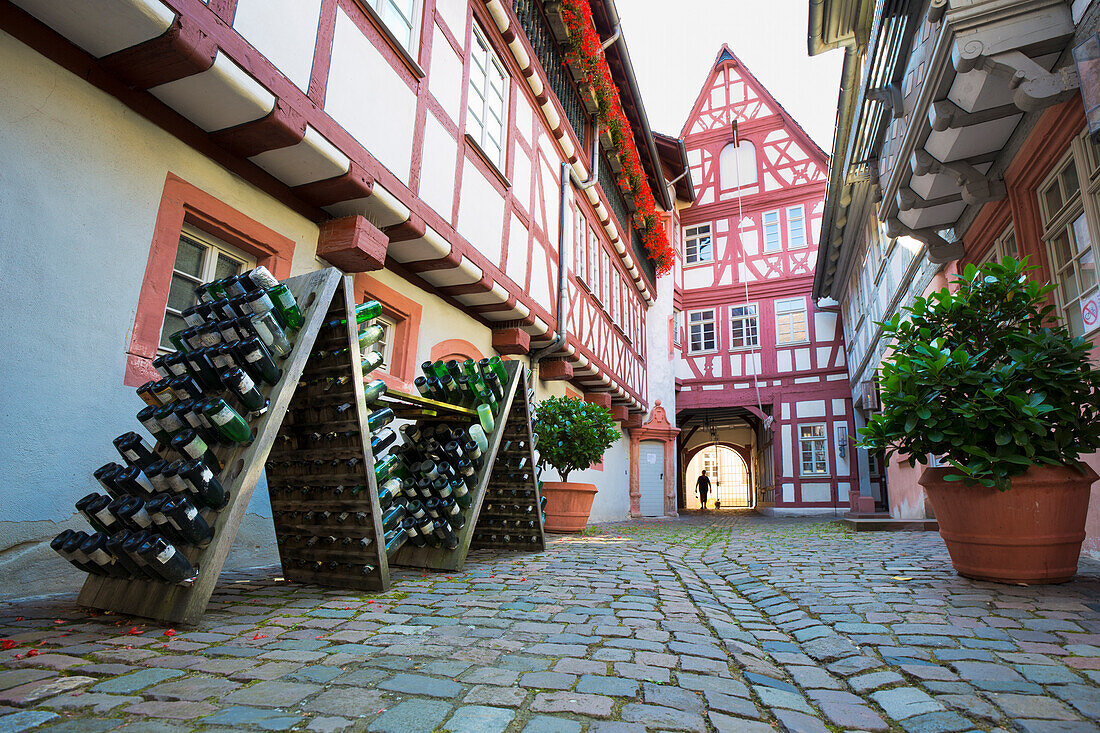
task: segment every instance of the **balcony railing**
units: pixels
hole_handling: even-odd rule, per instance
[[[553,34],[538,0],[514,0],[513,7],[520,24],[548,78],[550,86],[564,109],[565,115],[572,127],[578,140],[585,141],[589,122],[589,117],[584,107],[579,94],[565,65],[565,59]]]

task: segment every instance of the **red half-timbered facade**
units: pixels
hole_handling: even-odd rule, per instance
[[[725,445],[754,460],[748,462],[758,510],[816,511],[847,502],[855,471],[850,455],[854,431],[842,332],[837,312],[816,307],[810,296],[828,164],[827,157],[733,53],[723,45],[681,132],[696,186],[696,202],[682,211],[674,303],[673,342],[680,356],[677,374],[677,424],[686,431],[682,436],[683,464],[705,443]]]

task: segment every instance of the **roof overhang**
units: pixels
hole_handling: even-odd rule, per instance
[[[683,139],[654,132],[653,134],[657,150],[662,163],[667,170],[665,174],[667,180],[671,182],[670,186],[674,188],[677,199],[692,204],[695,200],[695,192],[685,145]]]
[[[870,9],[874,6],[873,0],[810,0],[809,5],[807,47],[810,57],[826,51],[842,47],[850,47],[865,42],[869,28]]]

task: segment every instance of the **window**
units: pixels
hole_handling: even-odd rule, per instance
[[[382,354],[383,360],[381,364],[378,368],[386,372],[391,372],[391,368],[393,356],[393,341],[396,330],[396,321],[393,319],[384,315],[378,317],[373,320],[373,324],[383,327],[383,333],[382,337],[368,348],[368,352],[376,352]]]
[[[771,211],[763,213],[764,241],[764,252],[777,252],[782,250],[782,244],[780,232],[780,220],[779,211]]]
[[[673,329],[673,345],[678,348],[682,346],[683,313],[679,310],[674,310],[673,313],[672,325]]]
[[[499,169],[504,169],[505,139],[507,110],[508,75],[480,29],[475,23],[471,52],[470,75],[468,95],[466,131]]]
[[[713,261],[713,254],[711,224],[707,223],[685,228],[685,263],[690,264]]]
[[[689,313],[688,317],[689,329],[689,352],[693,353],[709,351],[716,349],[716,335],[715,312],[713,308]]]
[[[168,300],[159,343],[160,352],[170,352],[176,350],[168,337],[175,332],[187,328],[181,313],[197,302],[193,291],[197,285],[237,274],[255,266],[255,261],[229,245],[190,227],[185,227],[180,236],[171,278]]]
[[[1077,161],[1072,151],[1038,189],[1044,228],[1043,237],[1047,244],[1058,302],[1067,326],[1075,337],[1091,332],[1099,325],[1100,293],[1098,294],[1095,249],[1085,212]],[[1088,167],[1088,162],[1081,150],[1081,167]]]
[[[728,190],[756,183],[758,177],[755,146],[750,142],[741,140],[739,145],[728,144],[722,150],[719,157],[719,167],[720,185],[723,190]]]
[[[799,425],[799,433],[801,472],[801,476],[820,476],[828,474],[828,465],[826,445],[827,444],[825,424]]]
[[[586,280],[587,246],[585,223],[585,218],[579,207],[574,210],[574,223],[573,227],[574,247],[574,272],[576,276],[582,280]]]
[[[803,342],[808,340],[808,334],[806,304],[804,298],[777,300],[775,305],[776,321],[776,344],[787,344]]]
[[[609,258],[607,252],[601,248],[599,261],[600,271],[600,299],[606,310],[610,308],[609,284]]]
[[[415,50],[419,0],[366,0],[375,11],[387,28],[404,48],[411,53]]]
[[[600,250],[600,244],[595,231],[589,225],[588,229],[587,246],[588,259],[586,280],[585,281],[593,295],[598,298],[599,292],[598,288],[599,282],[599,274],[598,257]]]
[[[1013,226],[1010,224],[982,259],[979,264],[1002,261],[1006,257],[1018,258],[1018,253]]]
[[[807,244],[804,211],[804,207],[801,205],[787,208],[787,219],[788,249],[806,248]]]
[[[740,306],[732,306],[730,310],[731,332],[730,348],[733,349],[759,346],[758,310],[756,304],[747,304]]]

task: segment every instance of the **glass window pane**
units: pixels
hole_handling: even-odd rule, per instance
[[[160,344],[161,348],[174,351],[175,347],[169,339],[170,335],[185,328],[186,324],[182,318],[172,313],[166,313],[164,320]]]
[[[1060,269],[1064,267],[1066,263],[1070,261],[1072,254],[1071,246],[1066,232],[1064,230],[1055,237],[1051,243],[1052,254],[1055,262],[1056,268]]]
[[[1089,249],[1091,244],[1091,239],[1086,220],[1084,214],[1081,214],[1073,223],[1072,227],[1077,247],[1077,251],[1080,252]]]
[[[1096,266],[1093,252],[1091,250],[1080,257],[1078,270],[1080,282],[1080,289],[1082,293],[1086,293],[1092,289],[1097,283]]]
[[[1061,284],[1061,291],[1063,303],[1068,304],[1075,300],[1079,293],[1077,286],[1076,280],[1073,276],[1072,270],[1066,272],[1066,275]]]
[[[1071,158],[1068,166],[1063,171],[1060,175],[1065,201],[1071,199],[1075,193],[1079,190],[1079,185],[1077,179],[1077,173],[1075,163]]]
[[[214,279],[220,279],[240,273],[242,263],[236,259],[219,252],[217,258],[217,263],[215,267]]]
[[[185,237],[181,237],[178,247],[174,268],[179,271],[201,278],[203,257],[206,248],[199,244]]]
[[[1055,180],[1043,193],[1044,199],[1046,206],[1048,219],[1061,209],[1063,201],[1057,182]]]
[[[1071,334],[1076,337],[1084,334],[1084,326],[1079,303],[1075,303],[1066,308],[1067,326]]]
[[[171,282],[170,290],[167,304],[169,308],[180,312],[194,304],[195,300],[193,291],[198,283],[178,274],[173,274]]]

